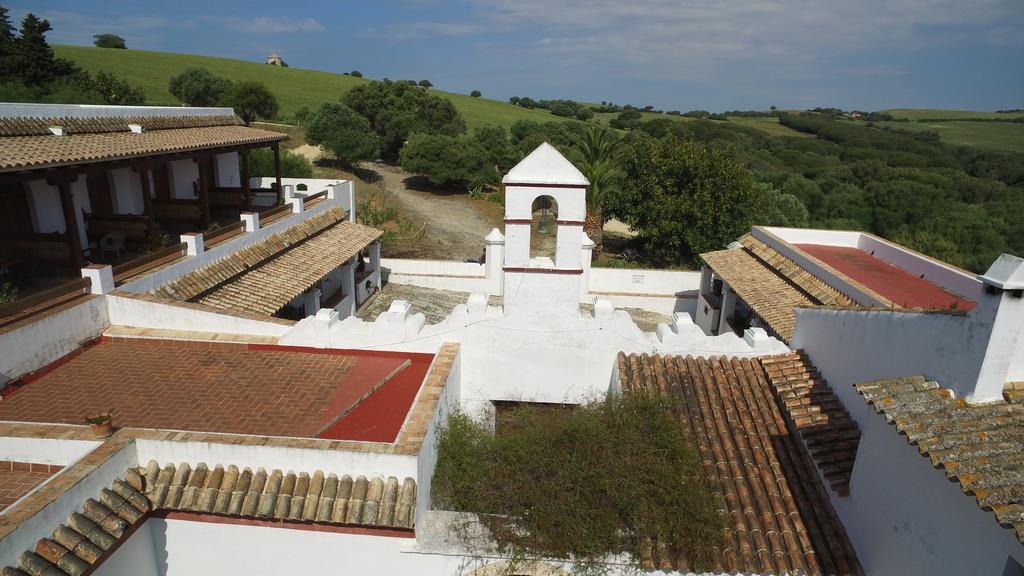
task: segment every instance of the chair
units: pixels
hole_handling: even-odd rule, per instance
[[[122,252],[128,253],[125,244],[126,233],[123,231],[113,231],[101,237],[100,242],[101,255],[105,258],[107,252],[114,252],[118,261]]]

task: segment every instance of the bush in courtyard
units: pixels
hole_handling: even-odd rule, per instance
[[[212,106],[218,103],[222,96],[231,86],[230,81],[203,68],[193,67],[185,70],[169,79],[168,86],[168,91],[184,104],[191,106]]]
[[[599,564],[614,555],[626,555],[638,569],[646,546],[654,536],[673,553],[684,554],[696,571],[709,570],[714,547],[719,545],[722,525],[695,448],[688,443],[672,413],[672,399],[629,393],[572,407],[527,405],[497,414],[495,435],[487,425],[459,412],[452,414],[438,436],[438,460],[431,486],[434,508],[477,513],[495,540],[499,553],[512,559],[543,557],[561,559],[600,570]],[[470,529],[455,532],[471,550],[474,545]]]
[[[461,188],[466,189],[497,181],[497,174],[489,164],[487,151],[474,141],[445,135],[413,134],[401,151],[400,162],[402,168],[408,172],[426,177],[434,185],[449,188]]]
[[[256,81],[244,81],[233,84],[223,95],[222,99],[223,103],[232,107],[247,125],[259,118],[268,119],[273,117],[277,114],[279,107],[277,99],[264,84]]]
[[[281,150],[281,177],[286,178],[313,178],[313,166],[306,157],[283,150]],[[264,148],[251,150],[249,157],[249,177],[273,177],[275,173],[273,154],[272,150]]]
[[[93,36],[94,40],[94,45],[98,47],[105,48],[126,49],[126,44],[124,38],[114,34],[105,33],[107,34],[98,34]]]
[[[379,139],[370,126],[369,121],[346,105],[339,103],[325,103],[313,114],[306,131],[306,139],[310,144],[322,146],[343,162],[350,164],[363,160],[373,160],[376,156],[379,144]]]
[[[6,282],[1,284],[0,285],[0,304],[6,304],[15,301],[18,297],[18,289],[10,283]]]

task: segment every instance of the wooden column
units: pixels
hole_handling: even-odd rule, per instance
[[[73,198],[70,186],[71,181],[65,178],[56,183],[58,188],[66,227],[66,233],[73,263],[76,268],[80,269],[85,266],[85,262],[81,243],[80,232],[74,206]]]
[[[209,225],[210,219],[210,211],[209,168],[211,167],[212,157],[206,156],[204,157],[197,157],[193,160],[198,164],[199,172],[199,184],[198,188],[199,198],[202,220],[202,224],[204,228]]]
[[[146,167],[135,167],[140,176],[143,197],[144,209],[144,214],[147,220],[147,233],[150,241],[151,251],[157,247],[158,237],[156,226],[155,213],[151,194],[150,177],[150,170]]]
[[[276,182],[279,198],[279,203],[283,198],[283,193],[281,181],[280,147],[278,142],[274,142],[272,146],[274,161]]]
[[[249,151],[244,149],[241,153],[241,173],[240,177],[243,196],[243,211],[251,211],[251,194],[249,178]]]

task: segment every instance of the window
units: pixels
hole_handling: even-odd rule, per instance
[[[530,238],[530,257],[547,257],[554,260],[556,252],[557,236],[557,224],[558,206],[556,201],[552,196],[538,196],[533,202],[531,209],[532,220]]]

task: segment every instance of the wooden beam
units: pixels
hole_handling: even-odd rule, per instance
[[[210,222],[210,198],[209,179],[212,175],[208,173],[212,167],[212,157],[208,156],[198,156],[193,159],[198,164],[199,172],[199,184],[198,189],[201,212],[202,222],[204,229]]]
[[[243,207],[244,211],[251,211],[251,194],[249,178],[249,150],[244,150],[240,152],[241,156],[241,173],[240,177],[241,181],[241,186],[243,194]]]
[[[281,181],[280,145],[276,141],[272,146],[275,170],[275,176],[279,199],[283,199],[283,193]]]
[[[72,195],[70,187],[70,182],[61,182],[57,184],[61,201],[64,218],[66,226],[66,235],[72,255],[73,264],[80,270],[84,266],[84,256],[82,252],[81,238]]]
[[[151,193],[150,178],[151,173],[149,169],[144,169],[139,172],[141,183],[143,197],[144,211],[147,221],[147,231],[150,242],[151,250],[157,247],[157,237],[156,223],[152,197]]]

